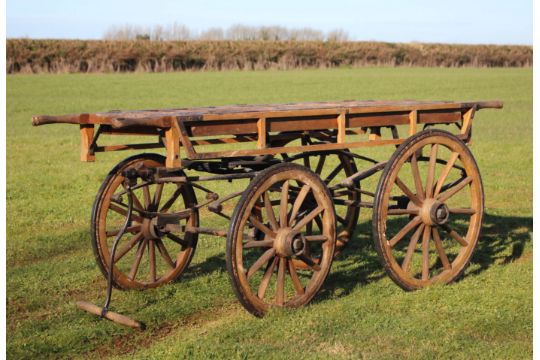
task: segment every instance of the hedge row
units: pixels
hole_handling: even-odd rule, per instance
[[[106,40],[53,40],[7,39],[7,73],[74,72],[130,72],[137,71],[152,72],[198,70],[232,70],[316,68],[347,66],[357,67],[366,66],[493,67],[532,67],[532,46],[458,45],[440,44],[361,42],[295,41],[159,41],[137,40],[116,41]]]

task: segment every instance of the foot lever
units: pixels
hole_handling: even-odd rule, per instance
[[[126,220],[122,228],[115,238],[110,255],[109,271],[107,281],[107,294],[105,303],[103,307],[99,307],[91,303],[84,301],[77,301],[76,303],[77,307],[90,313],[122,325],[141,330],[145,330],[145,325],[142,323],[128,317],[108,310],[110,304],[112,292],[112,283],[113,267],[117,246],[121,237],[124,235],[129,225],[133,209],[133,196],[131,186],[136,185],[136,176],[126,176],[126,182],[125,184],[128,197],[128,207],[126,216]]]

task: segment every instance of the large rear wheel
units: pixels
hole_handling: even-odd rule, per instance
[[[373,235],[377,251],[388,274],[398,285],[407,290],[419,289],[434,283],[449,283],[457,279],[464,271],[470,260],[479,237],[484,208],[483,186],[477,165],[469,149],[460,139],[448,132],[434,129],[421,132],[404,142],[395,152],[387,164],[380,179],[376,194],[373,216]]]

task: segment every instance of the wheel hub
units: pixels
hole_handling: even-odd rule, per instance
[[[157,239],[161,238],[162,234],[159,230],[157,224],[157,217],[153,217],[155,218],[144,218],[141,227],[142,232],[146,239]]]
[[[420,209],[420,215],[424,223],[431,226],[436,225],[440,225],[444,224],[448,221],[450,213],[447,205],[437,200],[430,198],[432,199],[426,199]]]
[[[301,234],[291,228],[287,227],[288,228],[282,228],[277,231],[277,235],[274,241],[274,247],[278,255],[284,257],[290,257],[303,251],[305,247],[305,240]]]

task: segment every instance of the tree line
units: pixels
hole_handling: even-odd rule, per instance
[[[341,29],[336,29],[326,32],[308,27],[298,28],[289,28],[277,25],[273,26],[252,26],[236,24],[224,29],[219,27],[212,27],[200,32],[195,31],[182,24],[176,22],[168,25],[155,25],[151,27],[129,24],[108,27],[103,36],[104,40],[141,40],[164,41],[179,41],[196,40],[219,41],[226,40],[239,41],[254,40],[269,41],[345,41],[349,40],[349,36],[347,32]]]

